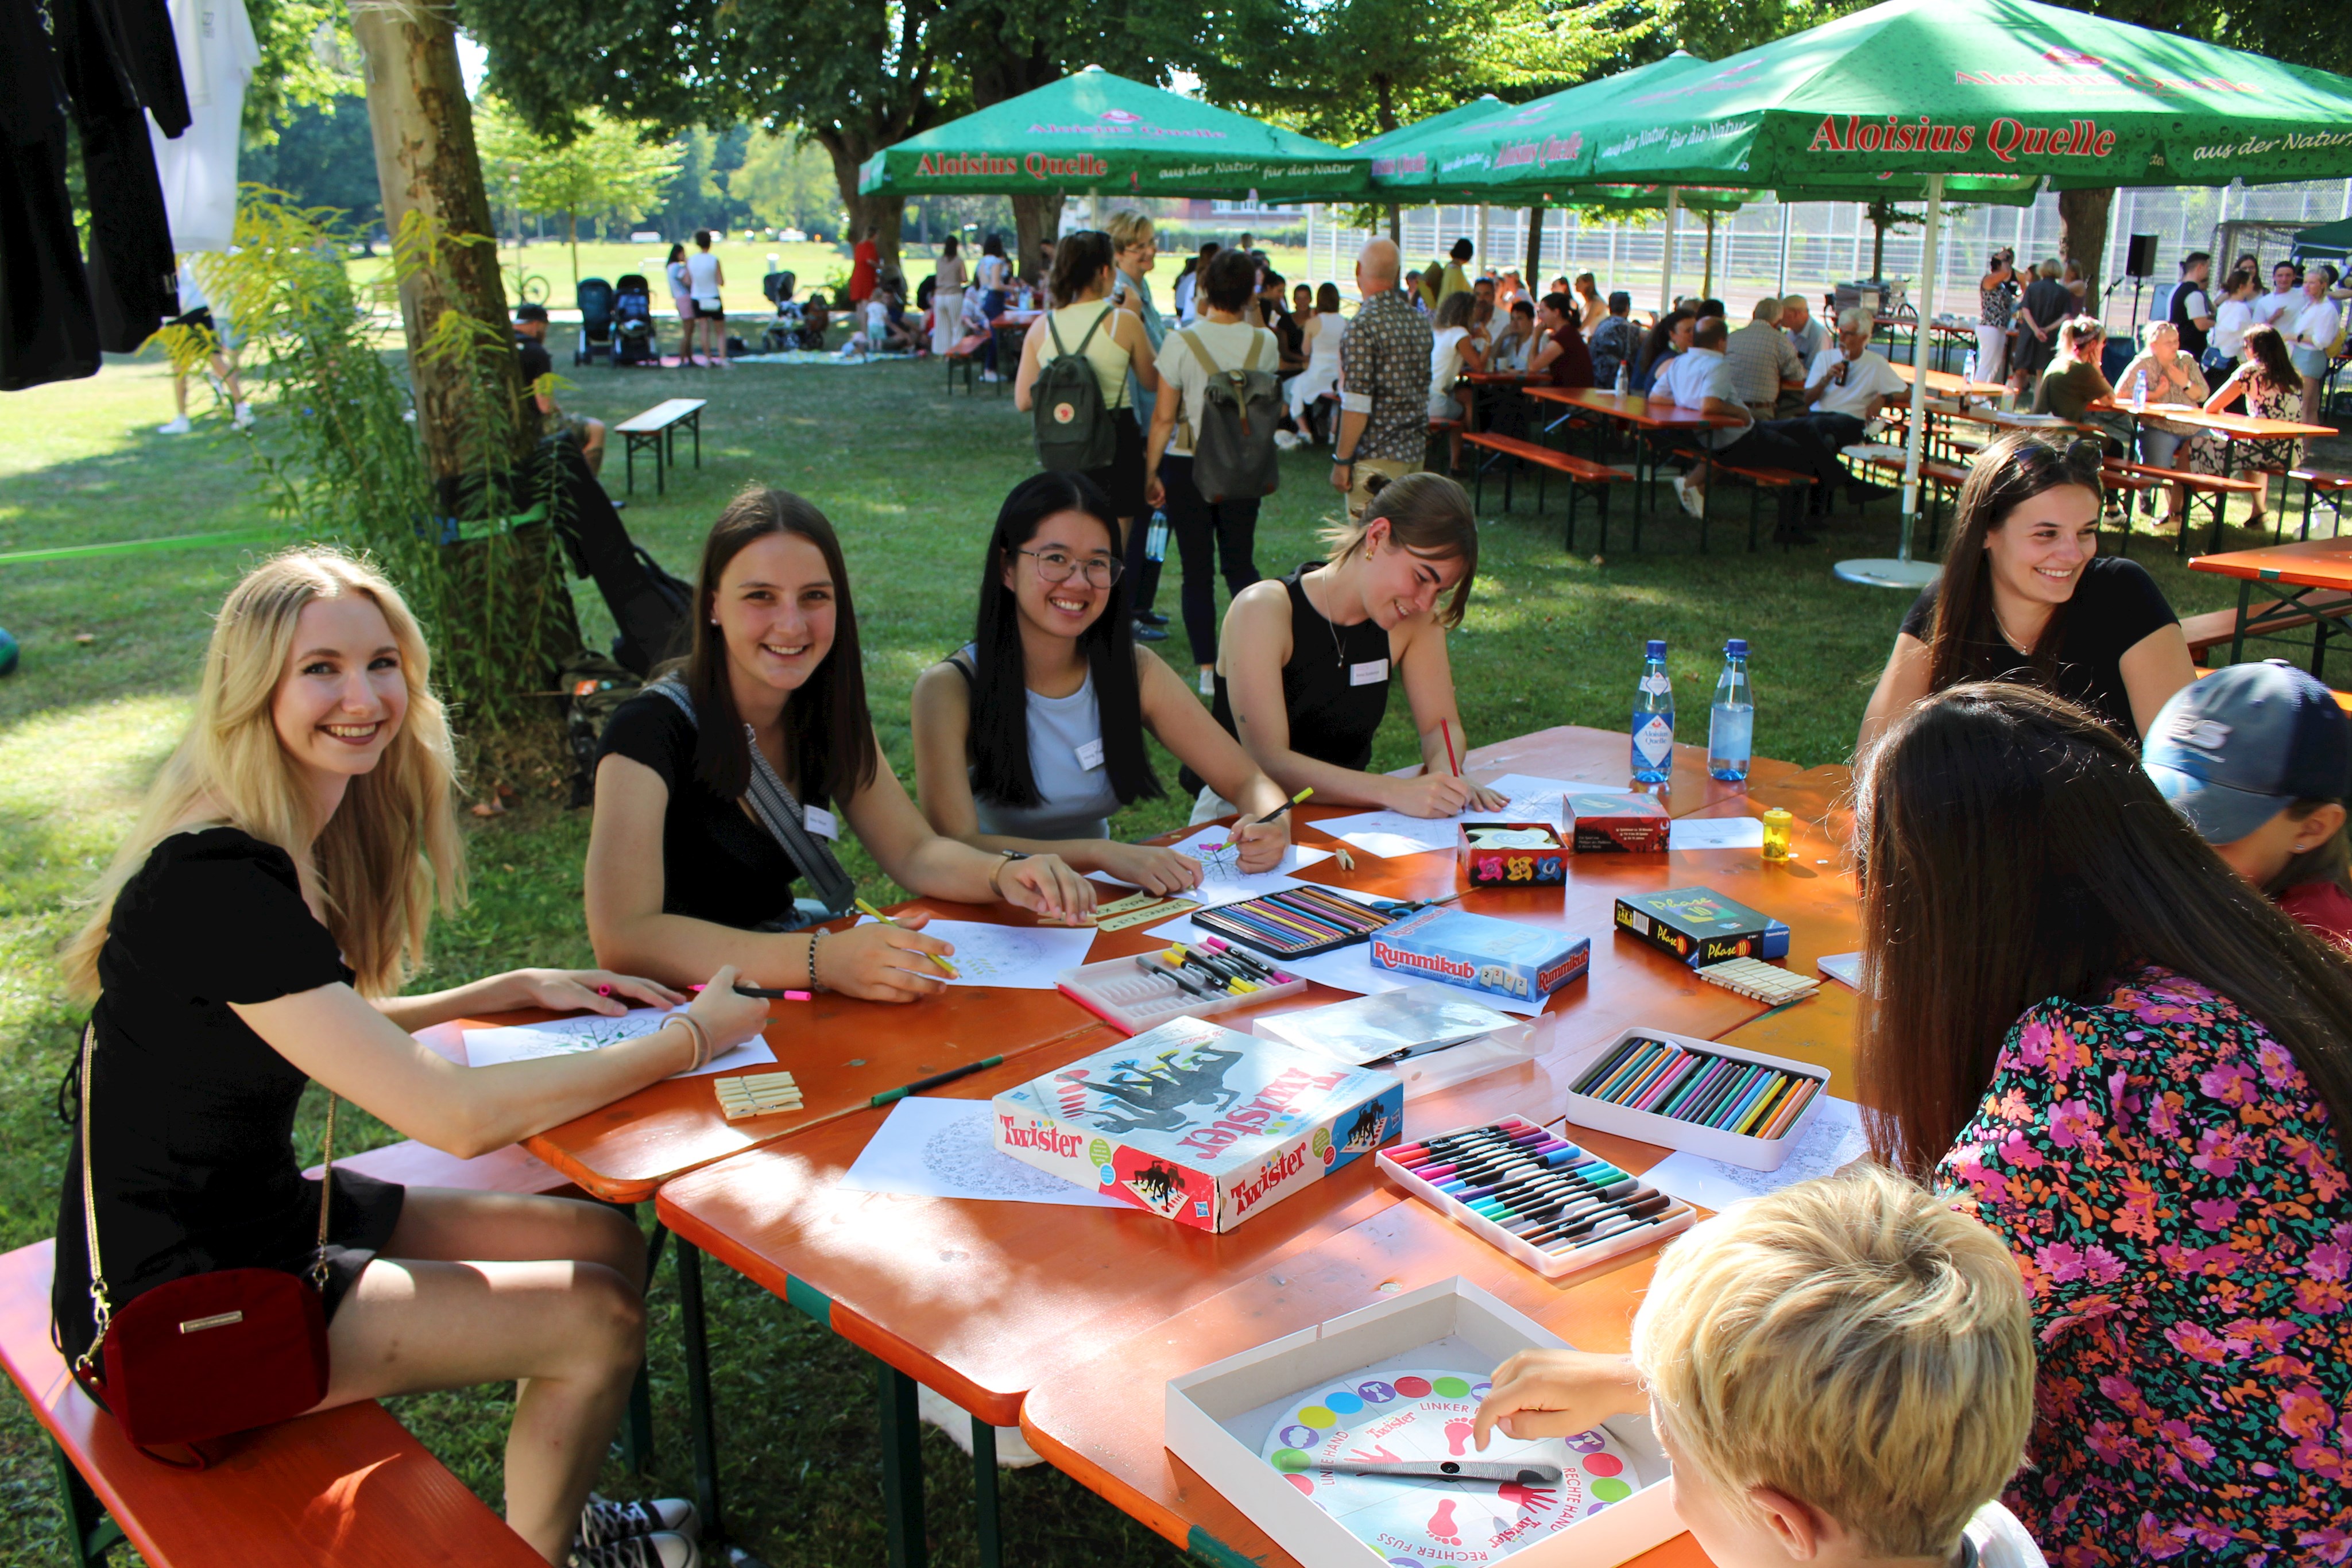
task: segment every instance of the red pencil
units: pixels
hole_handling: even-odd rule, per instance
[[[1449,721],[1441,720],[1441,733],[1445,744],[1448,757],[1450,771],[1459,777],[1460,770],[1451,741]]]

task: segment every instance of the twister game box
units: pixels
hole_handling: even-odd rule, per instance
[[[1186,1015],[992,1098],[992,1146],[1013,1158],[1185,1225],[1214,1232],[1228,1231],[1283,1198],[1401,1136],[1402,1084],[1393,1074],[1360,1068]]]

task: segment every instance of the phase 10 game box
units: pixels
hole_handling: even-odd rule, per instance
[[[1705,887],[1695,886],[1620,897],[1613,907],[1616,927],[1696,968],[1741,957],[1766,959],[1785,958],[1790,951],[1790,930],[1786,925]]]
[[[1391,1073],[1352,1067],[1328,1058],[1185,1015],[992,1098],[992,1146],[1015,1159],[1182,1224],[1223,1232],[1401,1136],[1402,1084]]]

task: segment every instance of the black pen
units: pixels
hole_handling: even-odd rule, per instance
[[[1150,956],[1139,956],[1135,960],[1138,967],[1147,972],[1171,980],[1187,993],[1207,999],[1210,994],[1205,987],[1198,984],[1181,971],[1161,962],[1155,962]]]

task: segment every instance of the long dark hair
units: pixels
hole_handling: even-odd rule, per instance
[[[1972,682],[1932,696],[1900,717],[1863,765],[1855,813],[1864,950],[1856,1067],[1874,1154],[1902,1169],[1924,1176],[1978,1109],[2010,1029],[2027,1009],[2056,998],[2094,1005],[2147,964],[2166,967],[2233,1001],[2291,1053],[2332,1118],[2340,1151],[2352,1159],[2352,960],[2312,935],[2229,869],[2156,789],[2127,743],[2085,711],[2033,687]]]
[[[2256,323],[2248,327],[2244,334],[2244,360],[2252,364],[2261,377],[2274,392],[2300,390],[2301,379],[2290,358],[2284,340],[2273,326],[2264,323]]]
[[[2086,487],[2096,499],[2101,494],[2099,446],[2092,440],[2077,440],[2062,448],[2024,432],[1998,439],[1980,452],[1960,491],[1956,525],[1948,544],[1929,644],[1929,691],[1938,691],[1969,680],[1995,678],[2018,667],[2018,661],[1994,617],[1990,563],[1985,546],[1987,536],[2002,526],[2019,506],[2051,490],[2070,486]],[[2026,662],[2046,681],[2054,681],[2071,602],[2054,607]]]
[[[973,794],[1020,808],[1042,804],[1029,754],[1025,666],[1017,596],[1005,581],[1017,551],[1028,545],[1045,518],[1066,510],[1083,513],[1103,525],[1114,560],[1118,558],[1119,533],[1110,500],[1099,486],[1081,473],[1043,472],[1017,485],[1003,503],[985,556],[975,628],[970,749],[974,768]],[[1076,640],[1092,677],[1108,777],[1121,803],[1162,793],[1144,747],[1137,652],[1130,634],[1126,584],[1113,582],[1101,612]]]
[[[1683,319],[1695,319],[1694,312],[1678,308],[1657,319],[1643,340],[1638,359],[1638,371],[1645,372],[1649,367],[1669,350],[1674,328]]]
[[[863,674],[856,617],[845,560],[834,527],[813,503],[791,492],[754,485],[740,492],[715,521],[704,545],[697,579],[692,647],[682,664],[683,676],[698,711],[696,775],[724,798],[740,799],[748,787],[751,763],[742,720],[732,698],[723,635],[713,623],[718,586],[728,565],[746,546],[773,534],[799,537],[817,548],[831,576],[836,608],[834,646],[808,684],[791,695],[784,710],[785,753],[792,781],[803,799],[845,801],[873,782],[878,764]]]
[[[1115,254],[1108,235],[1100,231],[1084,229],[1063,235],[1056,246],[1049,288],[1056,307],[1072,306],[1104,273],[1113,268]]]

